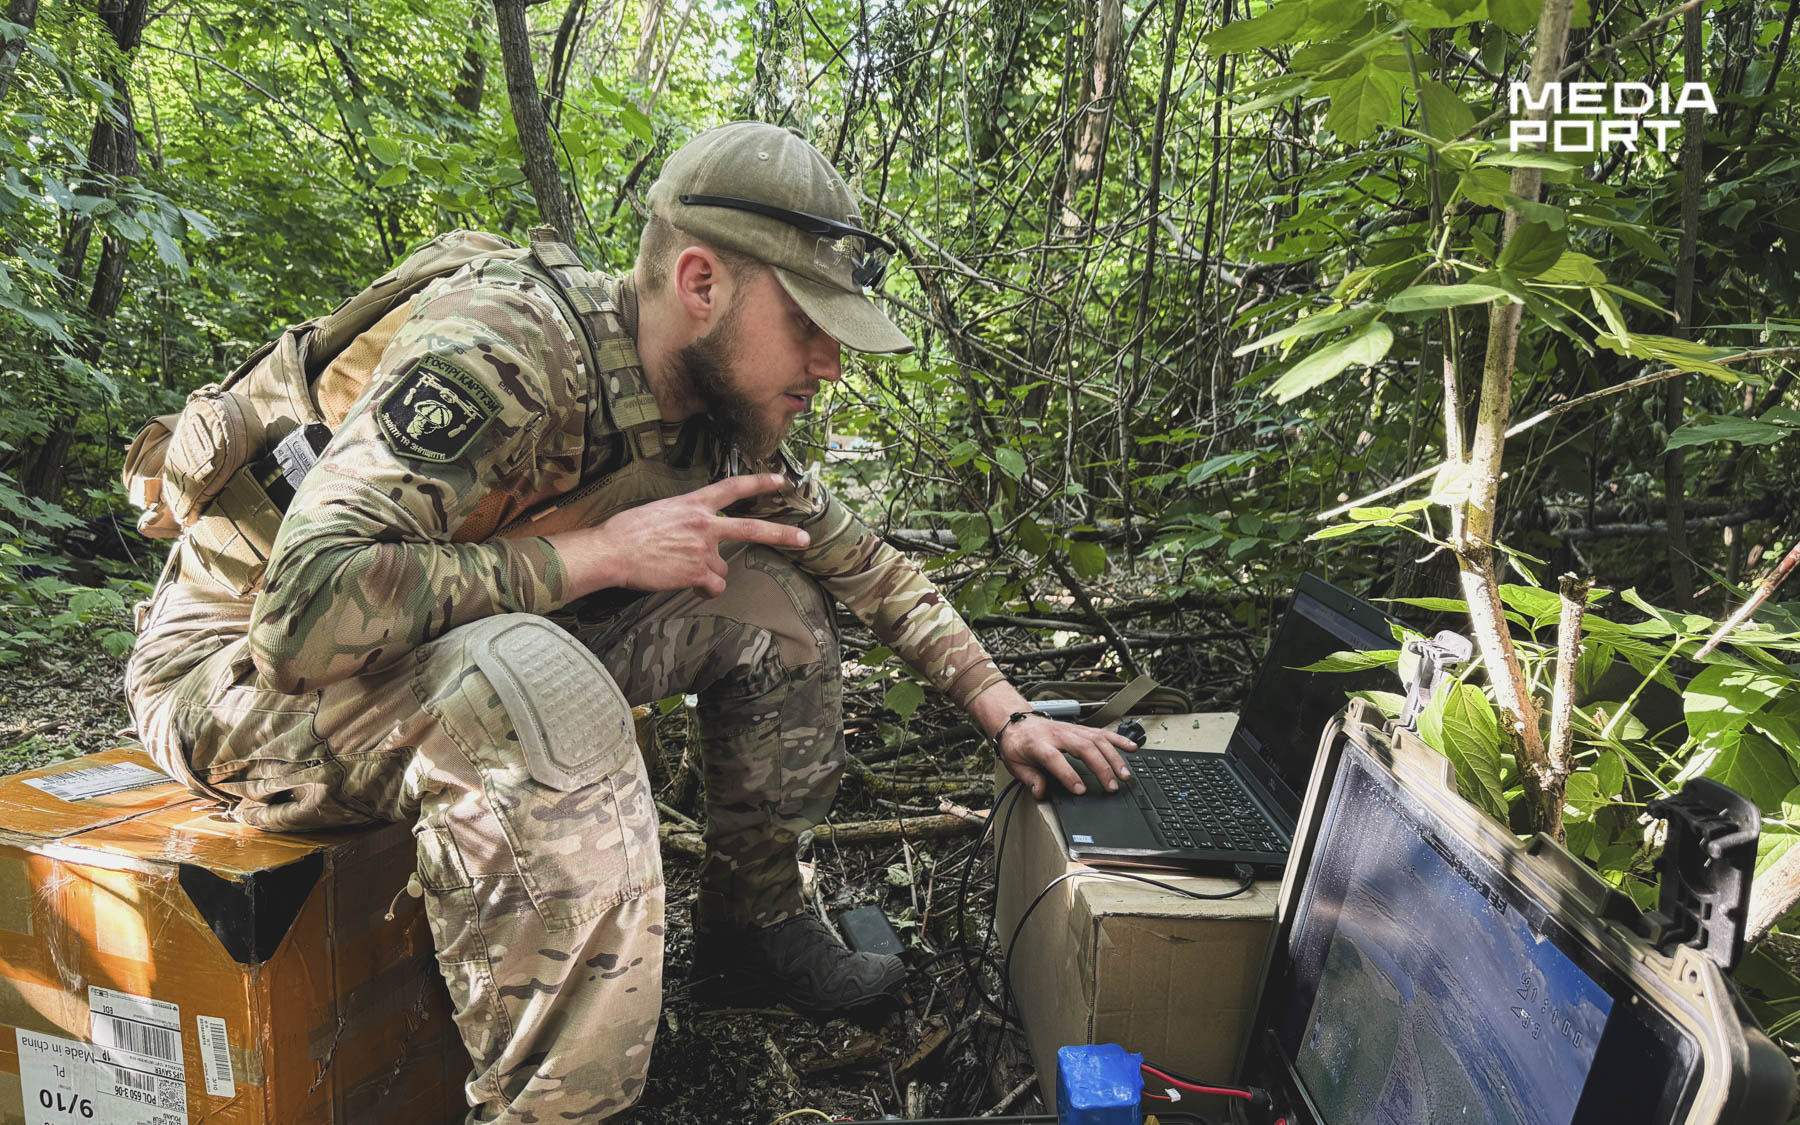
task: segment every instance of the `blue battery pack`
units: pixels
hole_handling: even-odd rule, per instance
[[[1058,1050],[1057,1111],[1060,1125],[1140,1125],[1140,1108],[1143,1086],[1141,1070],[1143,1055],[1126,1053],[1118,1044],[1064,1046]]]

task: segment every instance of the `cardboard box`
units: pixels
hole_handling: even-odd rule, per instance
[[[1280,889],[1275,882],[1259,883],[1239,898],[1199,901],[1136,882],[1080,876],[1056,886],[1030,916],[1013,949],[1012,980],[1046,1105],[1054,1105],[1058,1047],[1108,1042],[1202,1081],[1229,1081],[1241,1042],[1250,1018]],[[1055,878],[1074,870],[1099,871],[1068,859],[1052,804],[1032,802],[1026,793],[1011,818],[999,856],[999,897],[996,929],[1003,953],[1025,909]],[[1144,720],[1155,746],[1171,749],[1222,750],[1236,719],[1232,714],[1157,716]],[[1163,882],[1210,894],[1231,890],[1234,881],[1142,871]],[[1202,1112],[1218,1112],[1220,1099],[1201,1099]]]
[[[401,893],[415,865],[412,836],[405,825],[310,835],[269,834],[235,824],[158,772],[142,750],[115,750],[0,781],[0,1024],[0,1122],[148,1125],[449,1122],[462,1120],[468,1059],[456,1034],[419,899]]]

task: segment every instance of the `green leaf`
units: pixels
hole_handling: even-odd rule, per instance
[[[1598,756],[1592,770],[1600,794],[1610,799],[1617,798],[1623,786],[1625,777],[1625,768],[1622,758],[1617,752],[1608,750]]]
[[[1464,101],[1442,82],[1427,81],[1420,91],[1420,99],[1428,115],[1429,134],[1436,139],[1448,141],[1472,130],[1476,122],[1475,115]]]
[[[1772,445],[1796,433],[1795,429],[1758,420],[1738,418],[1721,418],[1703,422],[1690,422],[1670,434],[1665,445],[1665,451],[1720,441],[1731,441],[1746,445]]]
[[[638,139],[646,143],[654,143],[654,130],[648,118],[636,106],[626,103],[621,108],[620,120],[628,132]]]
[[[1032,554],[1041,557],[1048,553],[1051,545],[1048,536],[1040,525],[1030,518],[1026,518],[1019,524],[1015,533],[1015,537],[1020,546]]]
[[[378,188],[387,188],[395,186],[406,181],[412,173],[412,169],[405,165],[396,165],[385,170],[374,182],[374,186]]]
[[[1412,606],[1434,612],[1461,613],[1468,613],[1467,603],[1460,599],[1437,597],[1404,597],[1391,599],[1393,602]]]
[[[1454,766],[1460,794],[1505,823],[1507,810],[1501,778],[1501,749],[1498,721],[1488,700],[1480,690],[1465,683],[1455,683],[1436,693],[1419,716],[1418,731],[1425,742],[1445,755]]]
[[[400,163],[403,158],[403,151],[400,145],[387,137],[372,136],[368,140],[370,151],[373,156],[384,165],[395,165]]]
[[[183,275],[187,272],[188,263],[178,244],[162,229],[153,229],[150,234],[157,249],[159,259],[166,265]]]
[[[1723,745],[1704,771],[1705,775],[1735,789],[1765,810],[1777,809],[1784,796],[1800,784],[1789,759],[1775,743],[1751,730],[1722,736]]]
[[[1615,298],[1603,289],[1598,287],[1589,289],[1590,297],[1597,311],[1613,335],[1623,341],[1629,341],[1630,335],[1624,320],[1621,308]]]
[[[1534,587],[1511,584],[1501,584],[1499,590],[1502,600],[1506,605],[1529,617],[1537,619],[1554,618],[1560,615],[1560,598],[1557,594]]]
[[[1489,17],[1503,29],[1514,34],[1523,34],[1532,30],[1536,25],[1543,0],[1488,0]]]
[[[1591,286],[1604,284],[1606,280],[1595,259],[1587,255],[1572,251],[1565,251],[1551,267],[1539,275],[1538,280],[1548,283],[1587,285]]]
[[[100,637],[102,648],[115,659],[122,658],[132,650],[136,642],[136,635],[126,630],[114,629],[102,633]]]
[[[1389,312],[1400,313],[1488,303],[1503,299],[1511,303],[1523,303],[1506,290],[1491,286],[1475,284],[1436,285],[1426,284],[1411,286],[1387,300],[1386,307]]]
[[[1540,222],[1528,222],[1520,226],[1502,249],[1496,264],[1500,270],[1521,278],[1531,278],[1548,269],[1560,260],[1566,246],[1566,233],[1552,230],[1548,225]]]
[[[1743,381],[1737,373],[1712,361],[1735,353],[1730,349],[1722,349],[1691,341],[1658,335],[1636,334],[1625,340],[1607,333],[1596,336],[1596,342],[1614,352],[1636,358],[1659,360],[1681,370],[1705,374],[1725,382],[1734,383]],[[1609,284],[1607,291],[1626,295],[1631,292]]]
[[[979,514],[967,513],[952,513],[945,517],[957,539],[958,549],[964,551],[977,551],[986,546],[989,540],[989,525],[985,517]]]
[[[1380,361],[1390,348],[1393,338],[1391,329],[1377,320],[1343,340],[1322,347],[1296,362],[1265,392],[1283,403],[1287,402],[1335,377],[1351,366],[1368,366]]]
[[[1380,311],[1376,305],[1363,305],[1330,313],[1310,315],[1281,330],[1238,348],[1232,354],[1237,357],[1280,343],[1307,338],[1346,326],[1363,324],[1372,319]]]
[[[1026,472],[1026,463],[1024,457],[1015,450],[1009,447],[1002,447],[994,451],[993,458],[1005,474],[1015,480],[1021,479]]]
[[[1236,20],[1200,38],[1209,53],[1216,55],[1235,53],[1282,45],[1306,20],[1308,4],[1290,0],[1248,20]]]
[[[921,686],[910,680],[901,680],[885,692],[883,704],[886,709],[895,713],[903,720],[909,719],[924,702],[925,694]]]
[[[1246,536],[1236,539],[1230,543],[1226,550],[1228,558],[1235,561],[1247,554],[1266,541],[1257,537]]]
[[[1329,673],[1353,673],[1381,667],[1393,667],[1400,656],[1400,649],[1382,650],[1348,650],[1336,652],[1314,663],[1300,667],[1298,671]]]
[[[1328,85],[1330,107],[1323,124],[1346,143],[1355,144],[1370,137],[1381,128],[1399,122],[1403,82],[1398,74],[1370,63],[1349,77]]]
[[[1068,547],[1068,555],[1077,574],[1084,579],[1092,579],[1101,575],[1107,569],[1107,557],[1104,547],[1097,543],[1086,541],[1072,541]]]

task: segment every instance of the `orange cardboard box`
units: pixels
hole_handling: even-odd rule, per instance
[[[0,1121],[30,1125],[292,1125],[333,1122],[438,1123],[462,1120],[468,1060],[454,1029],[420,901],[402,892],[415,863],[412,837],[405,826],[305,835],[268,834],[233,823],[159,772],[141,750],[119,749],[0,780],[0,1024]]]

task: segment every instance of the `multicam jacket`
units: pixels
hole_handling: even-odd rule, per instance
[[[725,454],[701,417],[674,424],[661,421],[635,351],[636,303],[629,282],[601,279],[579,313],[593,335],[594,372],[539,262],[514,259],[479,262],[421,292],[379,361],[372,380],[299,488],[280,527],[249,625],[249,650],[266,684],[295,694],[391,665],[421,644],[461,624],[505,612],[551,613],[567,602],[567,574],[546,533],[597,524],[619,510],[696,489],[726,473]],[[964,707],[1002,676],[971,630],[923,574],[812,477],[803,477],[782,457],[788,487],[756,499],[744,514],[798,526],[809,532],[809,546],[785,552],[929,681]]]

